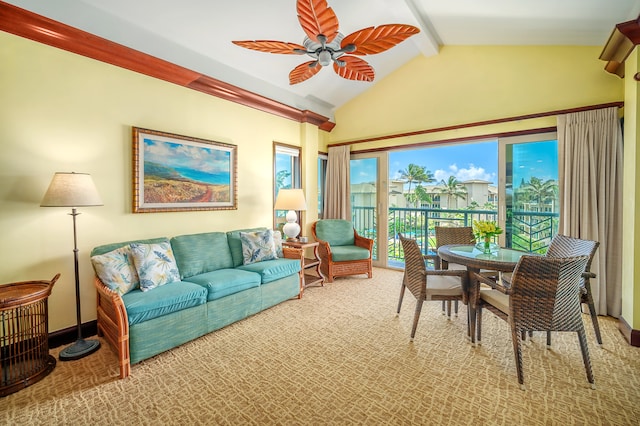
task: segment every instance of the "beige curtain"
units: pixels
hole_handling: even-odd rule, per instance
[[[561,207],[560,224],[560,233],[570,236],[598,241],[600,245],[592,264],[591,271],[597,274],[597,278],[591,282],[596,310],[600,315],[610,315],[617,318],[621,315],[622,221],[622,154],[623,150],[622,131],[616,107],[568,114],[558,117],[559,171]]]
[[[329,147],[328,152],[325,192],[323,218],[328,219],[342,219],[351,220],[350,185],[350,146],[344,145],[345,146]]]

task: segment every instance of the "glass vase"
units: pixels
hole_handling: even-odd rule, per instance
[[[486,254],[490,254],[491,252],[491,241],[489,237],[487,237],[484,239],[483,246],[483,253]]]
[[[491,237],[488,237],[483,239],[476,244],[476,248],[484,254],[491,254],[496,252],[499,250],[499,246],[496,244],[491,242]]]

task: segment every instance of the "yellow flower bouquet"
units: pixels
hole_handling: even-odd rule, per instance
[[[478,247],[485,253],[490,253],[491,249],[491,239],[497,235],[501,234],[503,231],[496,223],[495,221],[473,221],[473,232],[476,239],[478,243]]]

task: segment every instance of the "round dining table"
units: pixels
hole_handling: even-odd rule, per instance
[[[481,271],[479,270],[502,272],[512,272],[515,268],[520,258],[524,255],[532,255],[532,253],[506,248],[499,248],[488,253],[484,253],[473,245],[468,245],[452,244],[438,247],[438,256],[445,261],[465,266],[468,272],[467,280],[463,288],[463,303],[467,304],[468,316],[468,331],[471,342],[475,344],[475,337],[476,311],[479,301],[480,284],[473,274]]]

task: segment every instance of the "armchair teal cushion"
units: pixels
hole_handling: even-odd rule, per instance
[[[336,262],[351,261],[361,260],[365,260],[370,258],[370,253],[367,249],[353,245],[351,246],[332,246],[332,261]]]
[[[333,252],[333,247],[344,246],[352,246],[355,244],[353,223],[349,221],[340,219],[324,219],[318,221],[316,224],[316,234],[318,238],[329,243]]]

